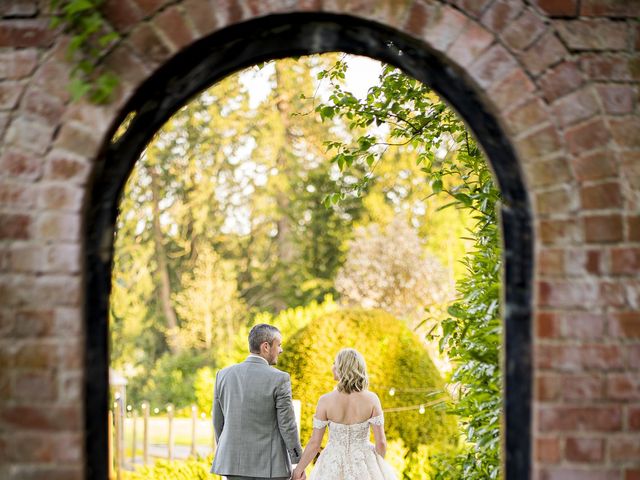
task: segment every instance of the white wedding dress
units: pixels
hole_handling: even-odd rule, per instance
[[[313,427],[319,429],[329,427],[329,439],[326,446],[319,456],[314,468],[308,480],[397,480],[397,477],[390,465],[375,451],[374,447],[369,441],[369,432],[370,424],[377,425],[384,425],[384,415],[379,415],[364,422],[348,425],[313,418]]]

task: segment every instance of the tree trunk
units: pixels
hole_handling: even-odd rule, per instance
[[[167,342],[170,349],[173,354],[180,352],[181,348],[180,333],[177,318],[171,302],[171,287],[163,239],[160,222],[160,210],[159,206],[160,196],[157,174],[152,166],[149,171],[151,178],[152,202],[153,224],[153,235],[155,251],[155,256],[157,264],[157,272],[160,285],[158,291],[161,307],[167,323]]]

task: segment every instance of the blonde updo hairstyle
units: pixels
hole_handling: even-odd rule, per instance
[[[369,382],[366,367],[366,363],[364,358],[357,350],[350,348],[346,348],[339,351],[335,360],[335,367],[338,378],[337,391],[349,394],[353,392],[359,392],[368,388]]]

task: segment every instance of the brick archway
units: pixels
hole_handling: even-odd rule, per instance
[[[408,73],[430,85],[454,105],[476,133],[491,160],[503,193],[502,217],[505,258],[505,384],[505,472],[510,478],[527,479],[530,471],[531,365],[532,236],[530,208],[520,169],[509,141],[476,93],[467,84],[462,72],[451,69],[422,45],[409,37],[386,27],[349,16],[320,14],[283,14],[244,22],[219,32],[184,50],[147,81],[130,100],[121,114],[121,119],[133,116],[125,131],[116,142],[109,142],[98,162],[98,169],[87,214],[87,236],[86,263],[88,271],[86,324],[88,353],[85,409],[87,456],[92,477],[102,478],[106,469],[106,428],[102,419],[106,417],[108,393],[107,324],[111,278],[112,241],[108,240],[115,228],[119,195],[135,163],[148,142],[161,126],[194,95],[230,72],[270,59],[297,55],[339,51],[370,56],[402,68]]]
[[[70,103],[65,87],[70,66],[64,61],[65,35],[47,30],[48,13],[37,0],[5,0],[0,9],[0,159],[0,478],[95,478],[85,446],[95,431],[85,431],[83,381],[104,358],[106,338],[88,337],[86,328],[106,328],[106,316],[83,316],[100,308],[85,290],[85,257],[92,254],[108,264],[111,240],[108,224],[102,225],[104,237],[84,239],[90,220],[91,191],[100,191],[109,138],[127,110],[143,97],[145,89],[159,87],[170,65],[229,27],[279,14],[308,13],[350,15],[417,46],[464,86],[461,98],[433,85],[458,108],[484,142],[505,194],[513,184],[499,158],[517,160],[515,183],[521,182],[532,207],[535,259],[533,266],[532,332],[512,330],[516,335],[533,335],[532,396],[531,460],[534,479],[608,478],[630,480],[640,477],[640,371],[640,147],[638,97],[640,78],[640,3],[605,0],[408,0],[404,1],[274,0],[107,0],[104,10],[107,19],[124,37],[104,61],[124,79],[116,102],[106,107]],[[488,135],[460,102],[463,97],[474,99],[482,116],[494,122]],[[513,147],[514,155],[499,156],[500,144],[490,143],[498,137]],[[402,67],[419,78],[418,70],[403,63]],[[246,30],[244,38],[253,38],[261,32]],[[89,341],[86,362],[82,362],[85,340]],[[528,271],[517,271],[516,278],[527,278]],[[529,304],[522,299],[507,308]],[[529,316],[517,309],[508,314]]]

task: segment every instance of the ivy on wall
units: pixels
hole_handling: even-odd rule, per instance
[[[107,71],[100,67],[101,61],[112,46],[117,42],[120,37],[111,27],[101,14],[100,9],[105,0],[50,0],[50,4],[53,14],[51,28],[61,27],[65,33],[71,37],[67,50],[67,57],[73,64],[69,86],[70,93],[74,101],[84,97],[97,104],[109,103],[112,99],[115,89],[119,83],[119,79],[113,72]]]

